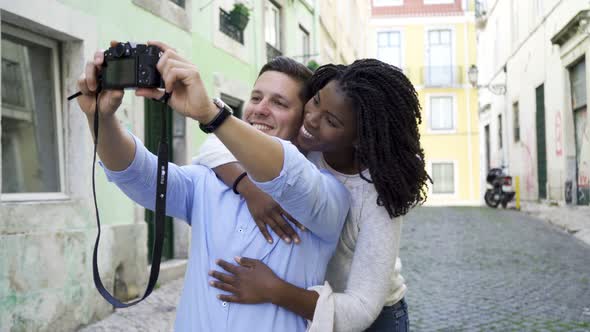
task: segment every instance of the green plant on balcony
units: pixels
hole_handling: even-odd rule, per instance
[[[234,6],[230,12],[229,12],[231,24],[241,31],[244,31],[249,21],[249,17],[250,13],[249,9],[244,4],[240,2],[235,2]]]

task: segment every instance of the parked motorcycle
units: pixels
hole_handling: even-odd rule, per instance
[[[500,203],[504,209],[506,208],[508,203],[514,199],[515,193],[512,183],[512,177],[506,174],[505,173],[502,168],[492,168],[488,173],[486,179],[487,184],[484,199],[487,205],[493,208],[497,208]]]

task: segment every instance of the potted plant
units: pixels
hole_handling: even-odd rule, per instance
[[[245,29],[249,21],[249,10],[246,5],[240,2],[234,4],[233,9],[229,12],[230,17],[230,21],[235,27],[241,31]]]
[[[320,66],[319,63],[314,60],[309,60],[307,64],[307,68],[309,68],[313,73]]]

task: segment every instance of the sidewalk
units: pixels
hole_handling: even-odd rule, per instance
[[[521,211],[527,214],[547,221],[563,229],[585,243],[590,246],[590,206],[564,205],[557,205],[548,203],[526,202],[521,202]]]
[[[79,332],[117,332],[121,331],[130,332],[142,332],[146,331],[155,332],[166,332],[173,331],[176,309],[183,283],[183,278],[168,282],[161,287],[153,291],[147,299],[141,303],[126,309],[118,309],[112,314],[105,319],[97,322],[79,330]]]

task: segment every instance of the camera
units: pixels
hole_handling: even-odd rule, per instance
[[[124,43],[119,43],[104,52],[104,61],[100,78],[102,89],[148,88],[164,88],[164,82],[156,67],[158,61],[162,53],[161,49],[157,46],[141,44],[136,44],[129,42]]]

